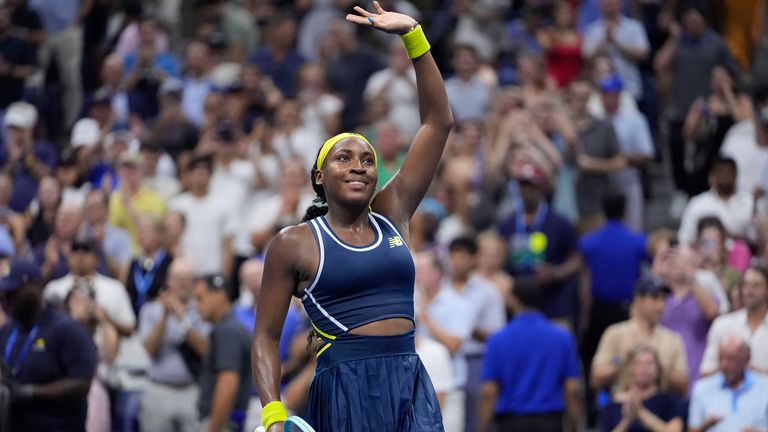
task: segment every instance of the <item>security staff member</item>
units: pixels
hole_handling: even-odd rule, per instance
[[[39,268],[33,263],[15,258],[3,269],[0,290],[11,318],[0,330],[0,348],[2,356],[2,372],[0,376],[0,383],[11,391],[11,431],[85,431],[87,404],[87,395],[97,362],[97,353],[95,345],[85,329],[64,313],[52,306],[44,306],[42,297],[43,281]]]

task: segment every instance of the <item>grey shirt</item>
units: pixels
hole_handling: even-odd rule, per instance
[[[206,418],[210,416],[212,404],[218,373],[224,371],[235,371],[239,374],[240,382],[235,401],[234,410],[246,410],[250,394],[251,372],[250,357],[251,337],[243,325],[235,317],[231,311],[214,324],[211,334],[209,350],[203,361],[200,379],[200,398],[198,402],[198,411],[201,418]]]
[[[593,119],[589,126],[583,130],[579,131],[579,153],[596,158],[609,159],[617,155],[620,151],[618,141],[613,127],[610,122],[598,119]],[[579,213],[582,217],[597,214],[601,212],[603,198],[610,187],[609,174],[579,171],[576,188]]]
[[[147,371],[150,379],[157,382],[173,385],[195,384],[195,378],[184,360],[183,350],[189,352],[190,347],[182,348],[187,337],[181,322],[172,314],[168,314],[165,329],[160,346]],[[158,323],[163,317],[163,306],[158,300],[144,304],[140,311],[139,326],[138,332],[142,342],[147,340]],[[210,334],[210,325],[201,320],[193,304],[189,303],[185,311],[185,319],[190,323],[190,328],[204,336]]]

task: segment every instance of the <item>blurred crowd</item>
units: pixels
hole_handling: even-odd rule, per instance
[[[423,25],[443,75],[456,123],[435,181],[412,221],[409,245],[416,264],[417,349],[438,393],[447,432],[598,430],[611,431],[768,431],[768,178],[768,1],[751,0],[379,0],[382,8],[410,15]],[[260,424],[261,405],[251,383],[250,352],[266,246],[279,229],[299,222],[314,198],[308,173],[323,140],[341,131],[358,131],[378,149],[379,188],[396,174],[420,125],[415,72],[398,37],[351,26],[343,18],[356,4],[371,9],[369,2],[338,0],[4,0],[0,9],[0,288],[4,308],[0,313],[0,431],[188,431],[251,430]],[[310,324],[299,302],[288,313],[280,346],[283,400],[291,411],[302,414],[315,363],[306,338]]]

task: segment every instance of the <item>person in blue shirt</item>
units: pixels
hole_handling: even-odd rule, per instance
[[[483,391],[481,410],[481,426],[479,430],[486,431],[493,421],[500,431],[519,431],[556,432],[563,431],[563,418],[565,413],[570,430],[577,431],[580,423],[581,373],[575,339],[568,331],[549,321],[539,309],[541,286],[533,276],[522,276],[516,279],[512,294],[512,301],[515,317],[501,330],[488,340],[482,369]]]
[[[97,363],[97,350],[86,329],[53,306],[45,306],[42,297],[43,279],[38,267],[33,262],[20,259],[15,259],[4,266],[0,289],[11,318],[0,330],[0,348],[2,352],[2,369],[0,373],[0,387],[7,387],[11,396],[11,408],[10,431],[85,431],[87,407],[87,396]]]
[[[453,119],[441,74],[429,50],[429,44],[415,19],[406,15],[385,11],[374,1],[375,14],[356,6],[357,15],[347,15],[347,21],[400,35],[416,71],[421,124],[401,169],[384,188],[377,192],[377,158],[373,145],[360,134],[345,133],[332,137],[321,146],[311,173],[312,186],[318,196],[300,224],[282,229],[268,246],[252,351],[253,372],[263,408],[262,415],[267,432],[281,432],[288,413],[280,400],[279,385],[281,373],[278,352],[279,340],[292,295],[300,297],[312,323],[316,343],[317,369],[308,395],[308,423],[319,432],[443,431],[440,409],[433,386],[415,350],[414,335],[414,262],[408,246],[409,221],[428,189],[440,162]]]

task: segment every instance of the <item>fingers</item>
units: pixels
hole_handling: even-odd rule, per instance
[[[378,1],[374,1],[373,4],[378,14],[381,14],[386,13],[380,5]]]
[[[346,20],[353,23],[363,25],[373,25],[373,23],[369,21],[367,17],[364,17],[356,15],[349,14],[346,16]]]
[[[357,12],[362,15],[362,16],[367,18],[368,17],[374,15],[361,7],[359,6],[355,6],[354,9]]]

